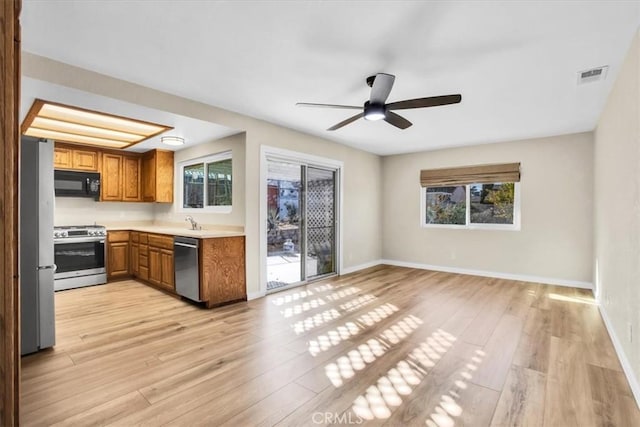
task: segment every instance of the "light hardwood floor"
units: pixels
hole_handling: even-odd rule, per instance
[[[379,266],[350,275],[318,282],[253,301],[210,310],[203,310],[132,281],[56,293],[57,344],[55,349],[23,358],[21,418],[24,425],[54,425],[293,426],[336,424],[445,427],[454,426],[639,426],[640,415],[590,291],[395,267]]]

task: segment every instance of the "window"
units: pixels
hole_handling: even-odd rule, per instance
[[[491,164],[420,170],[421,200],[421,223],[423,227],[479,228],[520,230],[519,201],[520,163],[507,163],[503,164]]]
[[[440,186],[426,187],[422,188],[423,198],[422,208],[423,216],[422,226],[433,227],[443,226],[461,228],[468,228],[519,229],[519,183],[511,183],[472,184],[453,186]]]
[[[226,152],[203,158],[190,160],[180,163],[180,169],[182,184],[182,210],[200,209],[211,212],[230,212],[232,204],[232,163],[231,152]]]

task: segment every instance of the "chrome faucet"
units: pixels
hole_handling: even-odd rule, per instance
[[[192,229],[192,230],[196,230],[200,229],[197,222],[191,217],[193,216],[188,215],[185,219],[185,221],[189,221],[191,223]]]

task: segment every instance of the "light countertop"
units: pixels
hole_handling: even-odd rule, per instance
[[[107,231],[111,231],[126,230],[162,234],[200,238],[212,238],[227,237],[244,236],[243,232],[228,230],[218,230],[214,229],[206,230],[194,230],[184,227],[173,227],[150,225],[132,225],[123,224],[117,225],[107,226]]]

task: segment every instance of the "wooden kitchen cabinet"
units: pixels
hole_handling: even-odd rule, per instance
[[[110,231],[107,235],[107,279],[110,280],[129,277],[130,272],[129,261],[130,257],[129,238],[129,231]]]
[[[173,236],[150,234],[148,236],[148,265],[149,269],[148,280],[152,284],[175,293],[174,266]]]
[[[54,169],[64,169],[88,171],[99,171],[99,151],[79,146],[68,145],[56,143],[54,149]]]
[[[207,307],[211,307],[225,303],[236,301],[246,300],[245,255],[245,240],[244,236],[202,239],[200,249],[201,269],[200,276],[200,296],[206,303]]]
[[[148,256],[148,262],[149,268],[148,281],[153,284],[159,286],[161,285],[162,274],[161,255],[161,249],[154,247],[149,247]]]
[[[137,202],[142,200],[141,187],[141,158],[137,156],[122,155],[104,152],[102,155],[101,184],[102,201],[118,201]]]
[[[147,202],[173,203],[174,154],[173,151],[157,150],[157,149],[144,153],[142,160],[142,201]]]
[[[135,277],[139,277],[139,232],[130,232],[130,274]]]
[[[175,292],[174,267],[174,250],[161,249],[161,276],[160,285]]]
[[[148,249],[149,251],[148,242],[148,234],[140,232],[139,235],[139,250],[138,269],[139,271],[138,276],[141,280],[145,281],[149,281],[149,270]]]
[[[123,174],[123,156],[109,153],[103,153],[102,157],[101,180],[101,201],[122,201],[123,197],[123,186],[122,182]]]
[[[142,201],[141,182],[141,164],[142,162],[140,157],[123,156],[122,169],[122,200],[129,202],[137,202]]]

